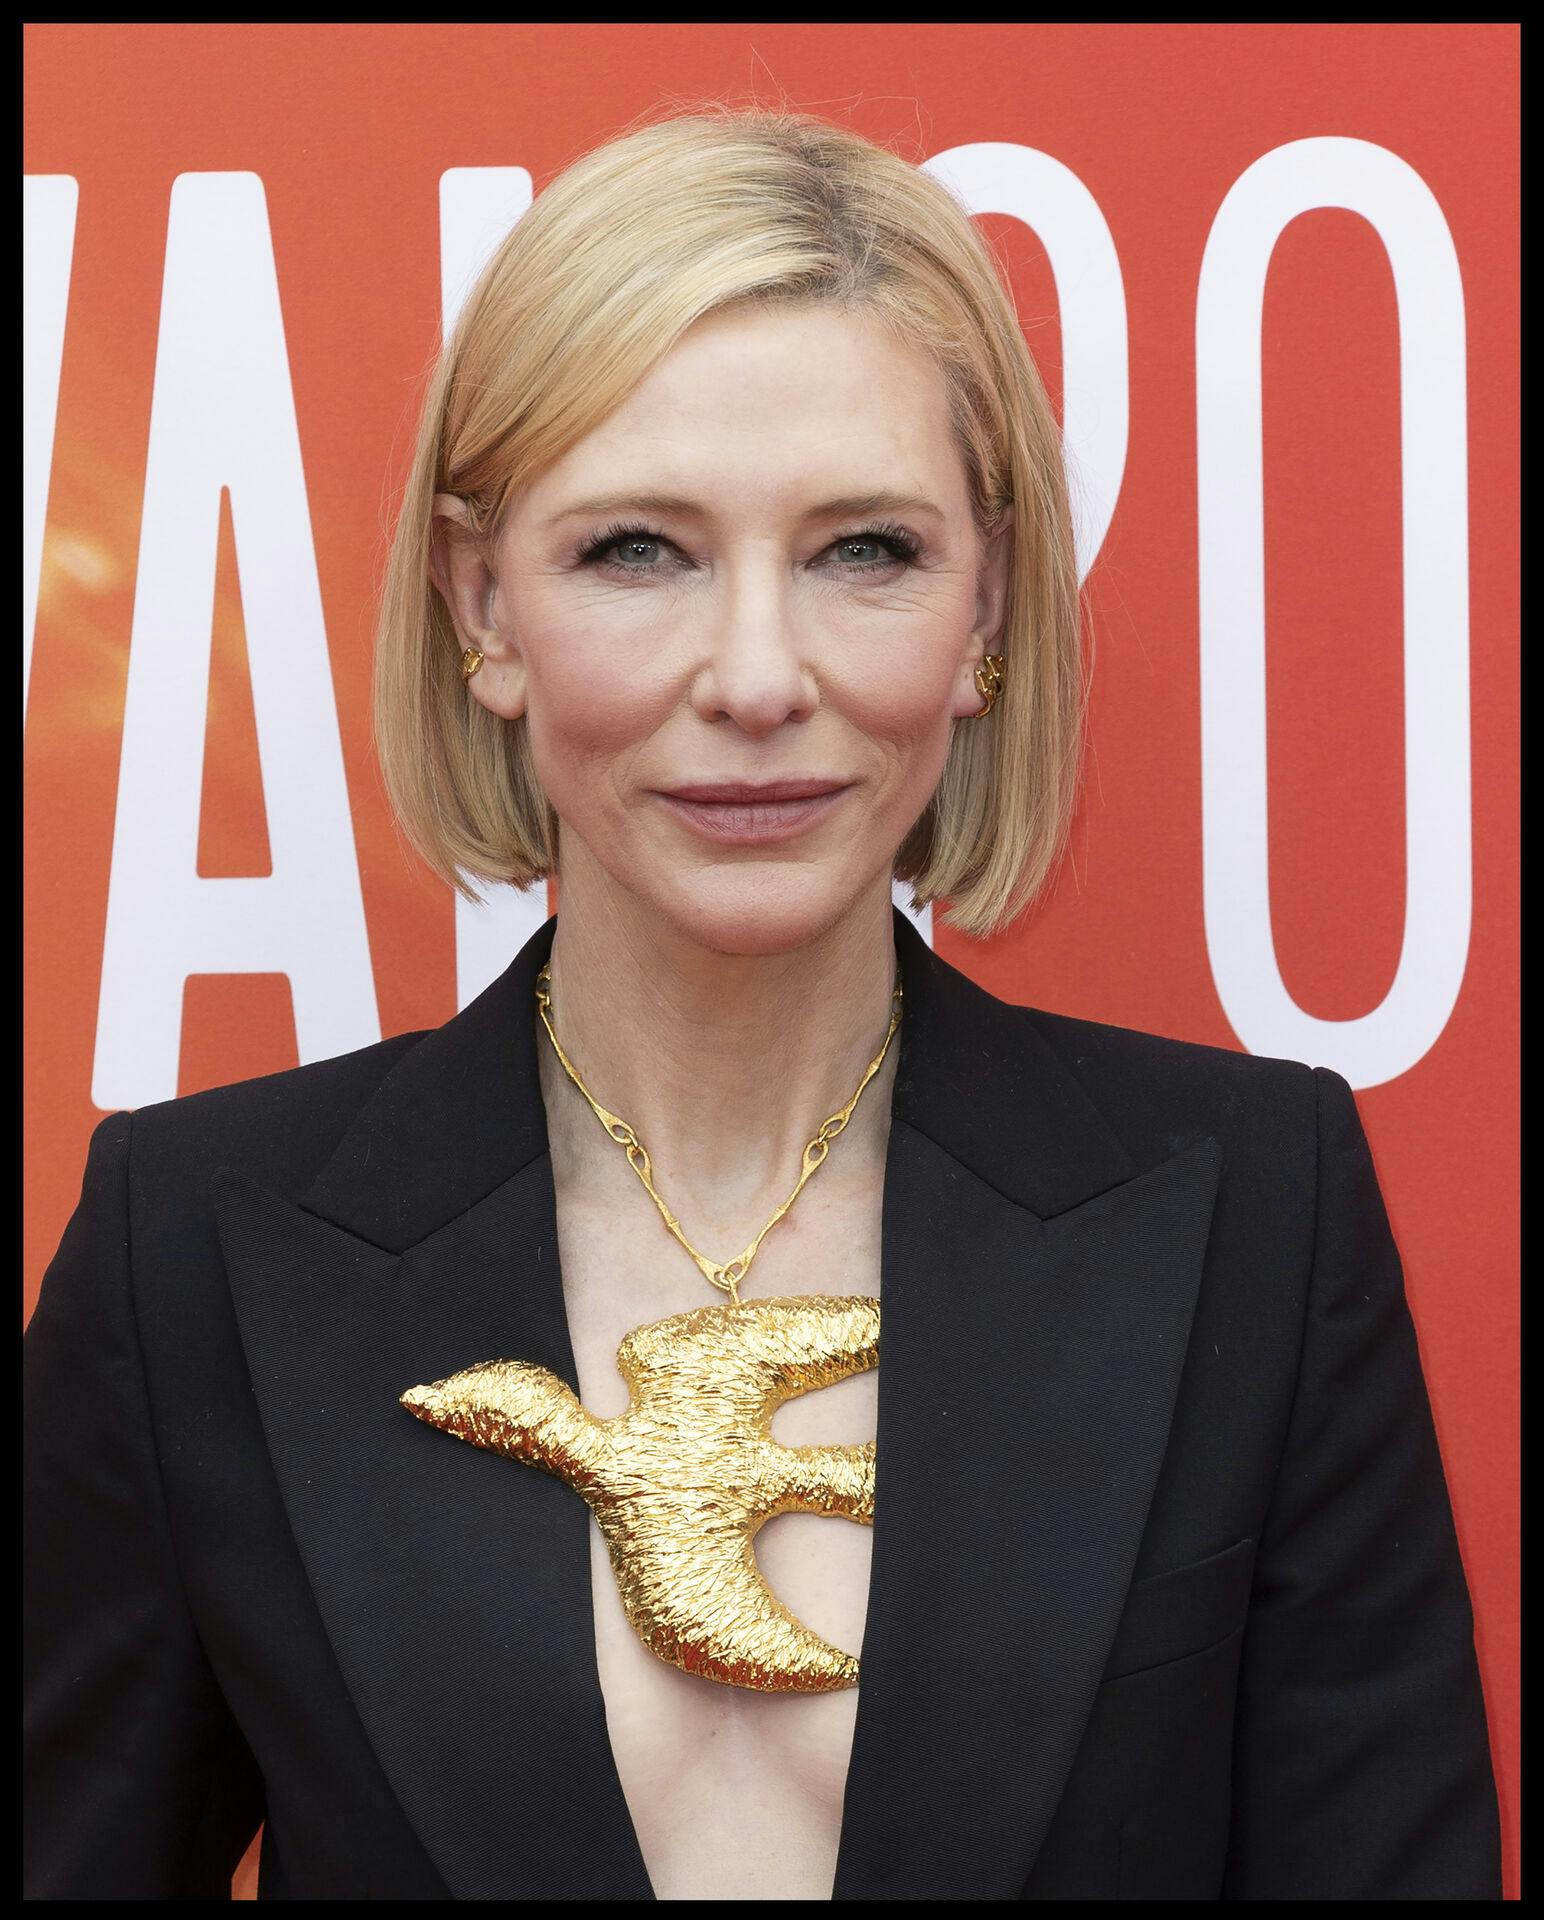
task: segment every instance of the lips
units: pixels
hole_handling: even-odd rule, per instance
[[[837,806],[852,784],[810,778],[752,785],[745,783],[705,783],[658,794],[662,802],[693,834],[724,845],[745,846],[766,845],[787,841],[809,830]]]
[[[778,802],[813,799],[838,791],[850,783],[817,777],[805,779],[792,778],[759,784],[740,782],[695,783],[663,791],[666,797],[697,805],[762,806]]]

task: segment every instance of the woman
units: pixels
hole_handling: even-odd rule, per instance
[[[540,196],[482,276],[432,383],[391,560],[378,643],[380,763],[405,831],[445,878],[561,879],[560,909],[483,995],[438,1030],[104,1121],[27,1338],[31,1499],[28,1891],[35,1897],[219,1897],[261,1820],[261,1898],[1463,1898],[1498,1894],[1496,1811],[1465,1585],[1395,1249],[1348,1084],[1336,1074],[1003,1004],[936,957],[890,900],[896,877],[973,935],[1006,925],[1050,875],[1071,809],[1081,715],[1076,582],[1057,429],[1006,295],[967,213],[929,176],[852,134],[795,114],[704,111],[637,130],[582,158]]]

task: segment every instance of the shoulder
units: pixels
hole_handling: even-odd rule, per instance
[[[1216,1087],[1228,1089],[1280,1088],[1296,1083],[1306,1087],[1314,1068],[1295,1059],[1253,1054],[1238,1048],[1181,1039],[1156,1032],[1071,1016],[1031,1006],[1017,1008],[1072,1070],[1129,1085],[1166,1089]]]
[[[1038,1039],[1048,1046],[1140,1162],[1172,1150],[1188,1137],[1210,1133],[1226,1148],[1271,1155],[1286,1150],[1312,1160],[1320,1105],[1327,1096],[1351,1099],[1350,1088],[1334,1071],[1292,1059],[1262,1055],[1029,1007],[1018,1009]]]
[[[226,1164],[277,1190],[301,1191],[327,1161],[356,1115],[399,1061],[432,1029],[400,1034],[351,1052],[110,1115],[98,1125],[98,1136],[115,1137],[121,1132],[128,1142],[131,1188],[168,1178],[202,1184],[215,1169]]]

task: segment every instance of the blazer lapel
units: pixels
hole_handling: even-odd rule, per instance
[[[995,1000],[937,959],[898,915],[907,1001],[886,1171],[873,1563],[858,1706],[834,1898],[1007,1899],[1020,1896],[1070,1770],[1116,1632],[1165,1447],[1204,1259],[1221,1155],[1209,1136],[1141,1173],[1024,1011]]]
[[[217,1177],[216,1206],[240,1329],[282,1495],[336,1657],[360,1717],[404,1810],[453,1898],[646,1899],[653,1896],[609,1747],[594,1650],[587,1507],[556,1479],[467,1447],[451,1446],[397,1404],[403,1390],[482,1360],[515,1356],[546,1366],[579,1390],[559,1276],[555,1205],[536,1066],[532,989],[553,937],[550,920],[483,996],[405,1053],[298,1205],[229,1170]]]
[[[1210,1220],[1220,1150],[1208,1139],[1140,1171],[1022,1011],[997,1001],[939,960],[898,912],[894,929],[906,993],[885,1185],[874,1560],[835,1898],[1014,1897],[1026,1880],[1077,1746],[1120,1614],[1168,1431]],[[471,1448],[450,1446],[396,1404],[405,1387],[496,1357],[536,1361],[579,1390],[564,1306],[531,998],[556,926],[550,919],[481,997],[403,1054],[298,1202],[223,1169],[214,1196],[239,1324],[280,1488],[341,1672],[400,1802],[454,1898],[649,1899],[653,1894],[612,1757],[595,1659],[587,1508],[560,1481]]]

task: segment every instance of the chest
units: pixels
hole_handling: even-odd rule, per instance
[[[830,1898],[859,1689],[820,1694],[759,1693],[686,1674],[655,1657],[637,1638],[624,1612],[598,1526],[591,1522],[591,1571],[596,1657],[613,1756],[650,1879],[659,1898]],[[615,1365],[618,1343],[636,1326],[721,1300],[648,1208],[620,1210],[558,1193],[558,1231],[566,1307],[582,1402],[599,1419],[622,1413],[629,1397]],[[775,1595],[797,1618],[834,1645],[859,1653],[867,1610],[872,1530],[844,1519],[789,1512],[767,1522],[755,1537],[756,1562]],[[868,1182],[834,1189],[797,1221],[793,1211],[767,1236],[746,1284],[746,1299],[793,1294],[880,1294],[881,1185]],[[773,1417],[773,1438],[790,1445],[858,1443],[875,1439],[877,1408],[876,1369],[787,1402]]]

